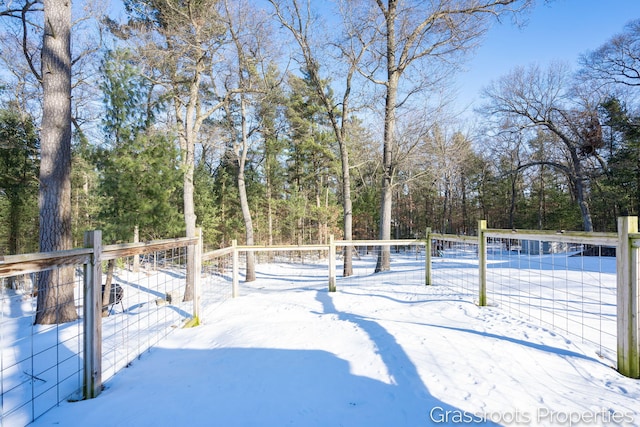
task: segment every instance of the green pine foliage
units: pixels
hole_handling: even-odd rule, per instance
[[[39,142],[35,125],[33,119],[27,115],[19,112],[15,105],[0,110],[0,234],[3,238],[0,247],[0,254],[16,254],[35,250],[38,246],[38,178],[39,156]]]
[[[102,87],[105,98],[106,113],[103,121],[106,143],[103,147],[96,150],[96,163],[100,176],[100,182],[97,191],[102,202],[97,216],[97,223],[103,230],[105,242],[131,241],[136,225],[141,240],[176,237],[184,234],[184,226],[181,220],[181,195],[182,171],[179,160],[179,152],[174,134],[155,128],[155,114],[163,108],[162,100],[154,99],[152,84],[141,76],[129,52],[123,50],[108,53],[103,65],[103,82]]]
[[[150,136],[142,135],[131,143],[101,153],[102,157],[101,167],[102,173],[99,192],[103,202],[98,216],[105,240],[113,242],[131,240],[135,226],[139,228],[141,240],[147,240],[180,236],[184,233],[180,213],[180,187],[182,179],[182,172],[179,165],[177,149],[173,145],[172,139],[164,135],[155,134]]]
[[[217,244],[222,238],[222,234],[220,224],[221,219],[219,206],[216,202],[215,184],[215,180],[210,169],[205,161],[200,161],[197,165],[194,171],[194,182],[195,192],[194,196],[195,210],[199,227],[201,227],[205,246],[217,248]]]

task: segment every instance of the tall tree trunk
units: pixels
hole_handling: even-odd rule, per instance
[[[544,184],[545,186],[544,177],[544,166],[540,166],[540,193],[538,199],[539,200],[538,207],[538,229],[542,230],[544,226],[546,215],[545,191]]]
[[[265,172],[266,186],[267,210],[268,237],[268,245],[271,246],[273,245],[273,214],[272,185],[271,174],[270,161],[266,160]]]
[[[236,155],[238,159],[238,174],[237,179],[241,208],[245,226],[246,245],[250,246],[254,244],[254,232],[251,214],[248,201],[246,190],[245,174],[244,173],[249,146],[246,119],[246,109],[244,95],[240,94],[241,124],[241,136],[240,147],[236,147]],[[255,257],[253,252],[246,252],[246,268],[245,281],[250,282],[256,280],[255,265]]]
[[[467,201],[466,176],[464,171],[462,172],[461,181],[462,205],[461,214],[462,212],[462,234],[468,234],[469,230],[468,223],[469,225],[468,216]]]
[[[8,241],[8,254],[13,255],[18,253],[18,238],[20,234],[20,227],[22,212],[23,201],[20,196],[20,195],[12,191],[8,198],[9,200],[9,221],[8,234],[9,232]],[[7,278],[8,288],[17,289],[19,285],[19,283],[24,281],[24,276],[13,276]]]
[[[238,174],[237,179],[241,208],[245,225],[245,231],[246,243],[249,247],[254,244],[254,233],[246,190],[245,177],[243,168],[238,167]],[[246,252],[246,268],[245,281],[249,282],[251,281],[255,281],[256,277],[255,270],[255,258],[253,252]]]
[[[379,239],[384,240],[389,240],[391,236],[392,196],[393,175],[394,175],[393,149],[395,142],[396,113],[397,95],[400,73],[396,66],[395,6],[395,2],[389,2],[389,10],[387,18],[387,49],[386,53],[387,65],[387,80],[385,106],[382,176],[382,187],[380,215],[380,228]],[[389,271],[390,267],[390,246],[381,246],[379,252],[375,272]]]
[[[184,164],[185,166],[183,182],[183,196],[184,216],[186,233],[186,237],[196,237],[196,218],[194,200],[194,155],[195,141],[187,142]],[[191,269],[187,267],[186,275],[186,283],[183,301],[193,301],[194,293],[193,285],[195,276],[195,272]],[[193,261],[195,258],[195,250],[192,245],[187,248],[187,266],[188,266],[196,265]]]
[[[316,211],[317,224],[316,239],[316,243],[321,243],[325,242],[324,237],[324,231],[322,215],[321,210],[322,206],[321,197],[321,193],[323,185],[323,176],[318,176],[319,181],[315,187]]]
[[[184,111],[180,111],[181,102],[178,95],[175,99],[176,115],[178,123],[181,127],[180,132],[180,144],[182,149],[184,170],[183,185],[183,203],[186,237],[196,237],[196,222],[197,218],[195,212],[194,191],[195,147],[201,125],[204,118],[198,108],[199,102],[199,92],[204,65],[203,61],[196,61],[193,78],[189,86],[189,96]],[[194,297],[193,285],[196,272],[188,267],[195,265],[195,249],[192,245],[187,250],[187,260],[186,283],[183,301],[192,301]],[[201,58],[205,56],[204,52],[198,51]]]
[[[577,150],[574,146],[571,151],[571,155],[573,166],[573,173],[574,175],[573,180],[575,195],[581,212],[584,231],[590,232],[593,231],[593,227],[591,215],[587,200],[586,199],[585,180],[584,175]]]
[[[510,199],[509,220],[508,228],[515,229],[515,214],[516,206],[517,190],[516,192],[517,184],[517,179],[518,175],[514,173],[511,177]]]
[[[24,202],[20,195],[16,192],[12,192],[8,194],[9,208],[8,247],[8,252],[10,255],[17,254],[19,249],[18,240],[21,231],[20,228]]]
[[[43,111],[41,137],[41,152],[39,200],[39,229],[40,251],[44,252],[71,249],[71,134],[71,53],[70,44],[71,22],[71,0],[44,0],[44,28],[42,58]],[[36,324],[51,324],[68,322],[78,319],[74,298],[74,271],[71,266],[55,270],[43,272],[39,275]]]
[[[353,215],[352,208],[349,160],[346,142],[344,136],[340,141],[341,166],[342,170],[342,184],[343,206],[343,231],[345,240],[352,240],[353,236]],[[353,248],[349,246],[345,246],[343,250],[344,251],[343,260],[343,277],[347,277],[353,274],[353,259],[352,254]]]
[[[443,202],[442,225],[442,233],[448,233],[450,232],[449,228],[450,224],[450,186],[449,179],[448,175],[445,175],[444,182],[444,198]]]

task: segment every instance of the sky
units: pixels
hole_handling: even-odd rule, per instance
[[[625,24],[634,19],[640,19],[640,0],[551,0],[547,1],[537,0],[536,6],[526,17],[526,25],[519,27],[507,21],[492,28],[481,45],[470,59],[466,67],[468,71],[461,73],[458,78],[459,100],[458,104],[460,108],[478,105],[480,91],[492,81],[508,73],[518,66],[526,66],[533,63],[544,66],[556,60],[567,61],[569,65],[576,66],[580,55],[596,49],[606,42],[613,36],[623,31]]]

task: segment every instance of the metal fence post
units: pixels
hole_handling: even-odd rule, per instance
[[[84,247],[94,248],[89,263],[84,265],[84,289],[83,312],[84,343],[83,378],[83,399],[95,398],[100,394],[102,386],[102,369],[101,365],[102,351],[102,266],[101,258],[102,252],[101,230],[95,230],[84,233]]]
[[[487,306],[486,289],[487,258],[486,245],[486,240],[485,231],[487,228],[487,220],[478,220],[478,244],[479,276],[479,297],[478,306]]]
[[[329,292],[336,292],[336,247],[333,234],[329,236],[329,252],[328,257],[329,279]]]
[[[233,239],[232,242],[232,297],[235,298],[238,296],[239,268],[239,256],[237,246],[237,240]]]
[[[629,234],[638,232],[638,217],[619,217],[618,222],[618,245],[616,253],[617,279],[617,363],[618,371],[623,375],[633,378],[640,378],[640,320],[638,275],[638,248],[634,247],[632,239]]]
[[[425,243],[425,285],[429,286],[432,284],[431,265],[432,244],[431,237],[431,229],[429,226],[426,230]]]

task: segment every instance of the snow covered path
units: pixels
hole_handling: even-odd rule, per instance
[[[204,309],[203,326],[179,330],[112,379],[98,399],[61,405],[38,419],[33,426],[176,426],[315,426],[390,427],[442,425],[640,425],[640,381],[622,377],[589,347],[505,314],[495,307],[479,307],[446,287],[372,283],[338,287],[338,292],[328,293],[325,282],[298,277],[289,281],[267,275],[250,285],[244,284],[242,296]]]

